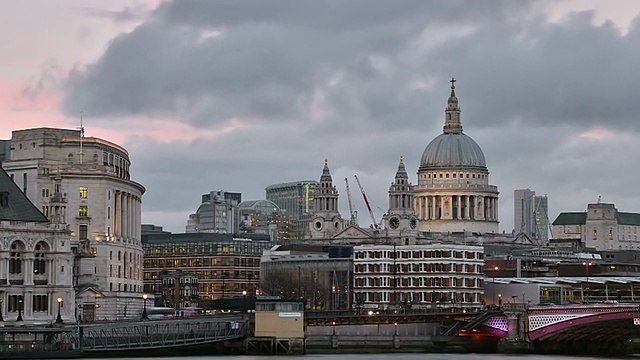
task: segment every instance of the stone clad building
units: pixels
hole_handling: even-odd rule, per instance
[[[69,240],[70,232],[67,225],[56,222],[51,222],[35,207],[10,178],[4,170],[0,169],[0,314],[5,324],[19,325],[46,324],[54,322],[57,317],[59,308],[61,318],[65,322],[74,322],[75,297],[72,282],[73,255]],[[58,297],[62,300],[58,309]]]
[[[572,239],[580,242],[582,246],[600,251],[607,250],[640,250],[640,244],[638,240],[640,229],[640,214],[636,213],[621,212],[617,210],[614,204],[602,203],[598,202],[594,204],[588,204],[586,212],[561,212],[552,224],[554,241]]]
[[[131,179],[129,154],[123,147],[103,139],[84,136],[84,131],[49,128],[35,128],[12,131],[10,157],[3,162],[2,166],[18,186],[49,220],[55,223],[67,224],[71,228],[69,248],[76,255],[73,267],[73,283],[77,291],[77,300],[84,314],[83,319],[116,319],[123,316],[126,307],[131,312],[142,308],[142,290],[141,197],[146,188]]]
[[[423,152],[418,172],[418,184],[415,189],[415,211],[418,217],[420,231],[444,233],[452,232],[489,233],[498,233],[498,188],[489,184],[489,174],[484,155],[479,145],[470,137],[463,133],[460,115],[461,111],[455,91],[455,80],[452,78],[451,92],[445,112],[445,124],[442,133],[430,142]]]

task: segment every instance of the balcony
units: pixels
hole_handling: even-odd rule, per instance
[[[67,194],[65,193],[54,193],[49,199],[49,203],[51,204],[56,203],[67,203]]]

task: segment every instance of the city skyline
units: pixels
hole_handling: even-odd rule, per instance
[[[0,139],[11,139],[11,131],[34,127],[78,128],[82,110],[86,135],[112,140],[130,150],[132,179],[148,188],[143,198],[143,222],[156,224],[174,232],[183,232],[189,215],[197,209],[201,194],[214,190],[241,192],[244,199],[264,199],[266,186],[283,182],[319,179],[326,158],[340,194],[339,207],[344,218],[349,218],[344,179],[359,175],[378,220],[387,209],[387,192],[402,154],[413,185],[423,148],[441,132],[450,78],[455,75],[465,133],[474,138],[484,151],[492,182],[500,191],[500,229],[511,233],[513,221],[513,188],[530,188],[549,196],[549,221],[563,211],[583,211],[600,197],[621,211],[640,212],[634,181],[633,153],[640,150],[638,136],[635,68],[640,52],[633,46],[640,35],[640,4],[632,1],[579,1],[405,2],[401,8],[390,2],[312,2],[278,1],[265,6],[260,1],[235,4],[231,2],[159,1],[69,1],[53,4],[31,1],[8,4],[2,18],[6,28],[0,53],[6,62],[0,73]],[[369,224],[363,199],[350,182],[361,225]]]

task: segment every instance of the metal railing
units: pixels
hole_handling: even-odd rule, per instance
[[[132,323],[116,323],[79,327],[78,333],[81,344],[82,352],[93,352],[105,350],[121,350],[166,348],[179,346],[210,343],[241,338],[245,337],[245,326],[241,318],[195,318],[186,320],[143,321]]]

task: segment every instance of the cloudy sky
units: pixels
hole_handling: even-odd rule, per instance
[[[513,189],[527,187],[549,196],[551,221],[562,211],[582,211],[599,197],[625,211],[640,212],[638,154],[640,150],[640,19],[640,1],[623,1],[480,1],[274,0],[181,1],[102,0],[18,1],[1,0],[0,24],[0,138],[9,139],[12,130],[40,126],[76,128],[82,110],[87,135],[110,139],[129,149],[132,160],[132,178],[145,186],[143,222],[157,224],[175,232],[183,232],[188,215],[197,209],[201,194],[217,189],[242,192],[244,199],[264,199],[264,188],[272,183],[319,178],[326,157],[340,192],[344,194],[344,177],[359,176],[368,195],[381,209],[387,208],[387,192],[402,154],[414,181],[423,149],[442,130],[450,77],[456,76],[464,131],[480,144],[487,160],[491,183],[499,186],[501,230],[513,230]],[[367,221],[366,208],[351,183],[362,226]],[[341,208],[347,218],[347,201],[341,196]]]

